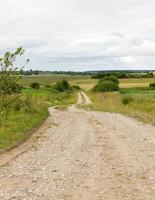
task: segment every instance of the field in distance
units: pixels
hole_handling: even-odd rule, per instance
[[[90,89],[97,83],[97,80],[95,79],[90,79],[92,78],[88,75],[73,75],[75,76],[67,75],[31,75],[29,76],[22,76],[21,80],[21,84],[24,86],[28,86],[34,81],[35,81],[41,84],[39,85],[45,86],[49,84],[52,84],[59,80],[63,80],[64,79],[68,81],[73,85],[78,85],[83,89],[89,90]],[[130,79],[121,79],[119,80],[120,84],[120,88],[125,88],[142,87],[148,87],[150,83],[155,82],[155,78],[132,78]]]

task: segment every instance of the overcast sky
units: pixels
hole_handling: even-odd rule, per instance
[[[25,57],[31,59],[28,68],[47,70],[94,70],[98,69],[102,70],[106,69],[155,69],[155,0],[0,0],[0,54],[8,50],[13,50],[19,46],[23,46],[26,50]]]

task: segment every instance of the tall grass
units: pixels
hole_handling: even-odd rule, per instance
[[[58,105],[62,105],[66,107],[70,104],[75,103],[77,97],[75,92],[61,93],[54,93],[49,90],[51,89],[44,89],[46,88],[39,89],[37,90],[28,88],[28,89],[23,90],[18,99],[18,101],[11,101],[13,100],[11,99],[16,97],[13,95],[8,95],[6,99],[7,101],[12,102],[7,109],[4,110],[2,105],[0,102],[0,112],[1,110],[0,117],[0,150],[5,149],[11,147],[24,140],[28,137],[27,132],[41,123],[47,118],[48,114],[48,107]]]
[[[134,90],[131,94],[131,90],[129,93],[117,93],[119,92],[111,93],[99,93],[87,92],[88,95],[91,99],[93,103],[89,105],[89,109],[101,111],[109,112],[126,114],[130,116],[135,117],[142,121],[152,124],[155,124],[155,100],[154,93],[152,91],[152,95],[147,95],[147,91],[146,93],[139,93]]]

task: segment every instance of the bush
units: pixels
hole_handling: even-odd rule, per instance
[[[81,90],[80,86],[76,85],[72,85],[71,88],[71,89],[76,90]]]
[[[116,82],[110,81],[106,80],[108,81],[99,81],[97,85],[95,87],[94,85],[93,91],[100,92],[109,92],[118,91],[119,90],[119,86]]]
[[[113,75],[111,76],[107,76],[99,80],[100,82],[107,81],[112,81],[118,84],[119,82],[117,77]]]
[[[155,88],[155,83],[150,83],[149,87],[151,88]]]
[[[40,84],[37,82],[32,82],[30,85],[31,88],[35,89],[39,89],[40,88]]]
[[[44,86],[47,88],[52,88],[52,85],[48,84]]]
[[[69,91],[70,90],[70,86],[68,82],[65,80],[61,80],[63,81],[57,81],[55,85],[53,87],[54,90],[61,92]]]
[[[129,96],[123,96],[121,99],[123,104],[126,105],[127,105],[134,100],[133,97]]]

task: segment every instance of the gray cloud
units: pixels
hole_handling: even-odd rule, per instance
[[[10,49],[14,49],[18,46],[22,46],[26,49],[26,53],[25,57],[29,57],[31,60],[29,68],[35,68],[53,70],[78,70],[101,69],[143,69],[155,69],[155,63],[154,59],[155,53],[155,29],[154,25],[155,21],[155,0],[119,0],[115,1],[111,0],[108,1],[104,0],[38,0],[1,0],[0,9],[0,53]]]

